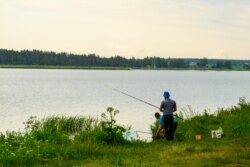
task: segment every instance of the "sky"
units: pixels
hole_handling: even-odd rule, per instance
[[[250,59],[250,0],[154,0],[0,0],[0,48],[19,50],[28,49],[30,50],[35,49],[47,51],[64,52],[79,54],[84,54],[95,53],[103,57],[109,57],[117,55],[129,58],[131,57],[142,58],[148,56],[153,56],[179,58],[201,58],[205,57],[209,58],[238,59]]]

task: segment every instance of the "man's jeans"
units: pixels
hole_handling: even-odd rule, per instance
[[[168,140],[173,140],[174,136],[174,132],[173,119],[173,115],[165,115],[164,114],[163,119],[165,134],[165,138]]]

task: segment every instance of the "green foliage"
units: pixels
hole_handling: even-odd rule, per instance
[[[232,69],[232,65],[231,61],[227,61],[225,62],[224,63],[224,67],[228,69]]]
[[[203,58],[202,60],[201,58],[197,64],[199,67],[206,67],[208,63],[208,62],[207,58]]]
[[[219,109],[217,113],[215,114],[209,114],[205,112],[203,115],[199,115],[186,120],[182,122],[180,122],[180,125],[178,131],[186,131],[187,137],[191,140],[195,134],[203,134],[201,135],[206,136],[210,137],[210,134],[211,130],[216,130],[221,126],[227,138],[228,137],[239,137],[243,135],[249,135],[250,133],[248,129],[250,128],[249,119],[250,121],[250,103],[246,103],[245,98],[240,98],[239,103],[238,105],[228,109]]]
[[[118,55],[108,58],[99,56],[95,54],[88,54],[78,55],[64,52],[60,53],[36,50],[25,50],[19,51],[3,49],[0,49],[0,68],[37,68],[60,69],[112,69],[110,70],[137,68],[156,69],[154,68],[163,69],[188,69],[207,70],[218,69],[249,70],[250,68],[249,61],[245,60],[217,60],[204,58],[202,59],[167,58],[155,57],[146,57],[141,59],[132,57],[133,58],[125,58]],[[198,67],[190,65],[188,64],[194,62]],[[210,68],[211,65],[214,68]]]
[[[111,107],[107,108],[106,113],[103,113],[101,120],[91,118],[79,117],[63,117],[55,116],[39,120],[35,117],[29,118],[25,124],[27,129],[23,132],[13,132],[0,133],[0,166],[77,166],[80,164],[84,166],[162,166],[167,164],[171,166],[201,166],[205,159],[210,166],[221,166],[224,162],[231,163],[243,164],[249,164],[249,148],[250,126],[249,122],[250,118],[250,103],[246,102],[245,98],[240,98],[238,105],[229,109],[219,109],[216,114],[210,114],[206,112],[204,114],[191,117],[184,120],[178,119],[179,124],[175,136],[175,141],[171,142],[162,141],[149,143],[139,142],[126,142],[122,137],[122,132],[126,129],[116,124],[115,116],[119,113]],[[225,137],[219,140],[211,139],[210,131],[218,128],[220,125],[224,131]],[[194,135],[198,133],[202,135],[202,141],[194,141]],[[158,126],[156,122],[150,129],[154,129]],[[225,160],[219,162],[218,157]]]
[[[108,144],[111,144],[124,143],[125,141],[122,133],[126,131],[127,130],[123,127],[116,124],[115,116],[120,112],[118,110],[114,110],[114,108],[108,106],[107,111],[108,114],[102,113],[101,117],[102,117],[101,125],[103,132],[104,132],[102,137],[104,142]]]
[[[213,65],[213,68],[222,69],[222,68],[227,69],[232,69],[232,65],[231,61],[224,61],[224,62],[220,60],[218,60],[215,65],[214,67]]]
[[[245,63],[244,65],[243,63],[243,68],[247,70],[250,70],[250,63]]]
[[[152,135],[152,139],[155,139],[156,136],[155,135],[159,126],[159,121],[157,120],[152,124],[151,123],[150,128]]]
[[[115,117],[119,112],[118,110],[114,110],[114,108],[110,107],[108,107],[106,111],[106,113],[102,113],[101,116],[101,121],[98,123],[99,124],[90,130],[81,131],[80,133],[75,136],[75,142],[83,143],[84,142],[89,143],[96,142],[94,143],[105,144],[119,144],[126,143],[128,142],[124,140],[123,136],[123,132],[125,132],[127,128],[124,127],[117,124],[116,123]]]
[[[220,68],[218,69],[223,68],[223,62],[218,60],[216,63],[215,68]]]
[[[75,66],[82,67],[80,66],[91,67],[122,67],[145,68],[156,68],[154,67],[161,68],[169,68],[167,67],[176,68],[184,68],[188,66],[184,59],[168,59],[157,57],[147,57],[142,59],[138,59],[132,58],[128,59],[117,55],[109,58],[101,57],[95,54],[89,54],[79,55],[64,53],[60,53],[50,52],[35,50],[30,51],[28,50],[16,51],[12,50],[0,49],[0,64],[7,65],[16,65],[49,66]]]
[[[188,67],[187,61],[186,63],[184,60],[185,59],[169,59],[169,64],[168,62],[169,66],[169,67],[176,68],[183,68]]]
[[[25,123],[25,132],[7,132],[4,134],[0,133],[0,165],[7,166],[32,166],[38,163],[46,163],[54,159],[60,158],[67,159],[83,159],[93,155],[100,155],[100,146],[108,144],[115,144],[128,143],[123,138],[122,134],[126,129],[123,127],[116,124],[115,116],[120,112],[110,107],[107,108],[107,114],[102,112],[102,119],[100,120],[91,118],[77,117],[53,116],[40,120],[33,116],[28,119]]]
[[[89,131],[94,129],[98,127],[98,121],[92,118],[76,117],[66,117],[52,116],[54,117],[49,117],[40,121],[35,118],[37,117],[30,117],[26,123],[26,133],[33,136],[35,139],[39,141],[52,143],[57,144],[66,144],[70,143],[69,135],[70,135],[84,131],[88,132]]]

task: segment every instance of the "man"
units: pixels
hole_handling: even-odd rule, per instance
[[[174,100],[170,99],[170,93],[167,91],[165,91],[163,95],[164,99],[161,103],[160,107],[160,111],[163,112],[163,122],[165,134],[165,138],[168,140],[173,140],[174,136],[174,131],[173,120],[174,122],[173,114],[177,109],[176,102]]]
[[[162,135],[164,131],[163,132],[164,128],[163,119],[163,115],[161,115],[157,112],[155,113],[155,117],[159,122],[159,126],[156,132],[156,136],[155,134],[156,139],[158,139],[162,138]],[[174,133],[176,129],[177,128],[178,124],[175,118],[174,119],[173,123],[174,131],[173,129]]]

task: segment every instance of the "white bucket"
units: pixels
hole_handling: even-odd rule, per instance
[[[211,133],[211,137],[214,138],[221,138],[223,133],[221,130],[212,130]]]

